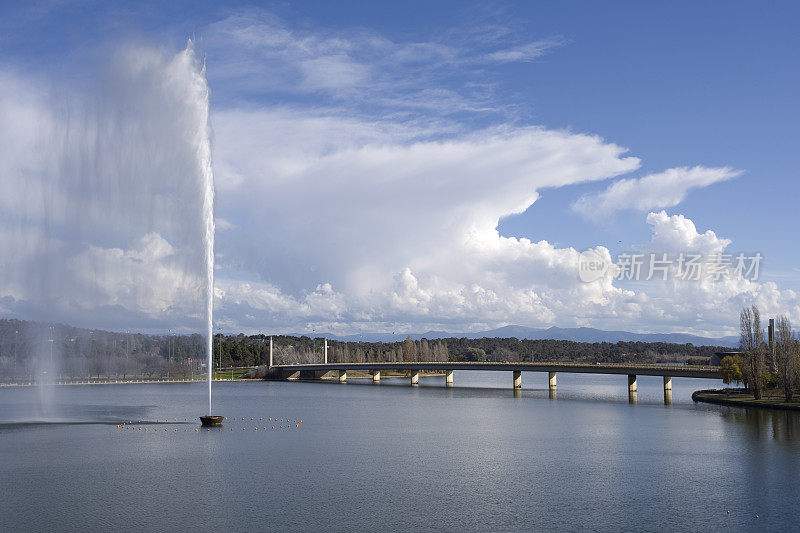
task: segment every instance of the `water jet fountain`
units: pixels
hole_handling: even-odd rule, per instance
[[[205,94],[203,111],[205,115],[206,130],[200,141],[198,148],[204,189],[202,210],[204,226],[204,232],[203,239],[205,252],[206,282],[206,338],[207,360],[208,394],[208,414],[200,417],[202,427],[221,426],[224,416],[212,415],[213,335],[214,266],[214,246],[215,232],[214,209],[214,179],[211,161],[211,155],[209,117],[209,99],[204,64],[202,71],[203,90]],[[187,50],[192,54],[192,44],[190,40]]]

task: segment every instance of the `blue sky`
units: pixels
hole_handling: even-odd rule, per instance
[[[219,236],[220,312],[229,328],[324,328],[346,331],[377,329],[469,329],[513,323],[529,325],[590,325],[632,330],[731,333],[738,305],[754,301],[774,313],[800,314],[794,292],[800,290],[800,253],[792,244],[796,225],[791,217],[798,197],[797,108],[799,38],[793,24],[800,12],[796,3],[499,2],[466,4],[458,2],[136,3],[51,2],[22,7],[5,2],[0,9],[0,67],[79,100],[82,94],[102,93],[107,71],[124,47],[149,47],[176,53],[192,38],[207,67],[218,187],[218,214],[225,228]],[[558,273],[526,278],[519,255],[531,254],[553,266],[525,244],[485,257],[473,273],[428,265],[427,254],[395,254],[391,247],[411,248],[423,237],[403,236],[403,222],[382,225],[367,217],[375,231],[359,233],[359,220],[338,224],[312,218],[335,202],[339,211],[369,209],[364,201],[393,203],[387,214],[404,213],[421,220],[433,210],[449,211],[429,231],[450,232],[452,216],[475,217],[459,231],[425,246],[440,250],[496,217],[500,236],[546,242],[565,265],[570,262],[563,251],[603,246],[613,256],[659,242],[658,223],[647,214],[665,210],[673,227],[692,220],[699,236],[710,230],[729,253],[760,252],[764,257],[761,282],[775,282],[778,287],[681,290],[636,286],[637,296],[624,293],[625,284],[607,285],[591,308],[571,309],[564,303],[577,296]],[[574,147],[544,157],[566,157],[564,167],[580,163],[586,175],[538,175],[525,186],[525,174],[537,165],[507,150],[517,136],[533,135],[533,142],[549,146],[561,132],[577,143],[586,134],[602,145],[623,147],[615,164],[598,156],[592,168]],[[654,197],[629,210],[621,203],[596,217],[575,207],[582,197],[591,210],[614,182],[653,175],[665,181],[665,170],[703,167],[699,176],[679,178],[690,185],[669,188],[678,200],[662,204]],[[423,150],[430,166],[407,178],[408,195],[387,185],[393,199],[358,194],[367,182],[345,181],[317,199],[314,184],[333,175],[299,173],[323,159],[343,176],[403,174],[390,166]],[[497,140],[497,149],[467,168],[487,167],[471,181],[447,181],[453,195],[426,194],[439,177],[465,172],[443,155],[449,143],[483,146]],[[308,198],[308,211],[266,215],[242,201],[253,190],[282,203]],[[339,257],[329,263],[299,249],[265,254],[301,240]],[[264,238],[253,249],[241,251],[266,231],[284,231],[288,225],[307,228],[282,238]],[[463,189],[493,183],[491,201],[462,197]],[[371,263],[351,243],[372,243],[384,260]],[[729,319],[691,308],[730,303]],[[342,160],[379,145],[385,148],[368,160]],[[283,171],[298,179],[295,190],[274,177]],[[470,298],[483,290],[494,304],[486,307]],[[405,157],[381,159],[390,149],[410,151]],[[252,143],[258,137],[271,139],[269,149]],[[465,305],[457,314],[445,311],[457,301]],[[346,256],[358,258],[359,268],[348,268]],[[483,247],[506,246],[494,236]],[[269,124],[283,125],[289,133],[274,133]],[[531,133],[530,127],[544,130],[546,139]],[[639,158],[638,164],[618,162],[627,157]]]

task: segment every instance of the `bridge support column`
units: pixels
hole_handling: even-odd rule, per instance
[[[522,384],[521,371],[513,371],[513,388],[518,389],[522,388]]]
[[[347,370],[340,370],[339,372],[338,381],[341,383],[345,383],[347,380]]]
[[[664,376],[663,379],[664,391],[668,391],[667,390],[671,391],[672,389],[672,378],[669,376]]]
[[[453,386],[454,381],[453,376],[453,370],[446,370],[445,378],[446,386]]]
[[[635,375],[628,375],[628,391],[631,392],[635,393],[637,390],[637,376]]]
[[[411,385],[418,385],[419,381],[419,371],[417,370],[412,370],[411,375]]]
[[[549,383],[549,389],[556,389],[557,379],[557,373],[555,372],[550,372],[548,373]]]
[[[373,383],[379,383],[381,379],[381,374],[380,370],[374,370],[370,372],[372,376],[372,379]]]

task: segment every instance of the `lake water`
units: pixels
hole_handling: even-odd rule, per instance
[[[558,374],[558,399],[548,397],[546,373],[524,373],[521,397],[511,390],[511,373],[455,372],[455,388],[444,388],[443,377],[422,378],[420,387],[411,387],[406,380],[336,383],[219,383],[214,386],[216,412],[230,417],[222,431],[194,431],[206,407],[205,384],[62,386],[53,392],[58,411],[40,412],[40,391],[35,388],[0,388],[0,531],[175,530],[375,531],[672,530],[786,530],[798,527],[800,492],[800,415],[793,413],[737,409],[692,403],[690,396],[695,389],[719,387],[718,381],[673,379],[673,404],[665,406],[660,378],[639,377],[638,404],[628,404],[626,376]],[[289,429],[272,429],[268,418],[299,421]],[[142,430],[117,428],[117,423],[148,420],[131,426]]]

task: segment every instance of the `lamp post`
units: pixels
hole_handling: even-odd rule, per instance
[[[167,376],[167,380],[169,380],[170,376],[171,357],[172,355],[172,334],[171,330],[168,330],[168,357]]]
[[[49,371],[53,373],[53,364],[54,354],[53,356],[54,348],[54,326],[50,324],[50,352]]]
[[[222,327],[218,326],[219,337],[218,344],[218,372],[222,371],[221,363],[222,347]]]
[[[15,329],[16,341],[15,339],[14,354],[14,363],[13,370],[14,378],[16,381],[17,373],[17,369],[16,371],[17,363],[17,356],[19,331]]]

